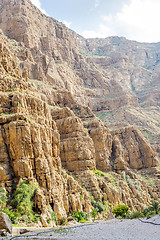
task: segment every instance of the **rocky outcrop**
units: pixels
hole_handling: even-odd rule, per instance
[[[60,155],[62,162],[62,166],[72,172],[79,171],[90,170],[95,169],[95,151],[93,142],[91,138],[89,137],[87,129],[85,129],[81,120],[77,117],[74,114],[70,109],[66,108],[61,109],[57,108],[56,109],[52,109],[52,116],[55,121],[56,119],[56,124],[60,134],[61,143],[60,144]]]
[[[12,234],[12,226],[11,221],[8,216],[9,215],[4,214],[6,213],[0,212],[0,235],[6,236],[6,233]]]
[[[130,41],[122,37],[109,37],[104,39],[88,39],[84,41],[80,38],[80,43],[82,43],[82,54],[86,53],[88,62],[96,65],[102,71],[104,76],[108,79],[107,84],[112,85],[111,90],[108,86],[109,91],[109,95],[106,91],[100,95],[98,100],[93,98],[93,104],[90,105],[92,109],[96,112],[98,111],[98,115],[103,114],[102,118],[107,124],[110,129],[117,128],[121,121],[121,127],[130,124],[136,127],[138,126],[143,133],[153,146],[157,148],[157,144],[160,138],[159,121],[159,91],[160,84],[159,77],[159,56],[160,49],[158,43],[151,44],[145,43],[139,43],[134,41]]]
[[[138,130],[131,127],[130,127],[122,129],[113,131],[112,132],[113,137],[112,154],[112,158],[114,169],[119,170],[124,170],[126,165],[127,166],[132,169],[138,169],[154,167],[158,165],[158,156],[143,136]]]
[[[112,138],[109,129],[106,128],[101,121],[97,118],[92,118],[94,119],[84,121],[84,126],[86,126],[88,130],[88,132],[92,139],[94,143],[95,153],[96,164],[96,168],[102,171],[106,171],[110,170],[110,165],[109,158],[111,154]]]
[[[0,157],[5,156],[6,157],[1,159],[1,184],[8,182],[8,185],[11,189],[13,179],[16,179],[17,183],[20,179],[27,179],[30,183],[35,182],[40,186],[41,190],[36,193],[36,206],[42,214],[46,214],[48,206],[57,213],[58,217],[67,216],[71,210],[74,211],[82,209],[88,212],[91,207],[90,202],[90,198],[87,192],[83,190],[77,182],[63,170],[61,168],[61,161],[59,155],[60,138],[55,122],[52,121],[50,111],[47,105],[42,101],[27,95],[21,95],[21,112],[25,111],[23,106],[27,106],[25,110],[26,114],[14,114],[10,113],[11,117],[6,118],[6,122],[3,120],[1,124],[1,130],[2,140],[1,144],[3,147],[0,152]],[[17,106],[19,100],[14,98],[16,96],[13,96],[13,103]],[[80,201],[80,195],[83,196],[84,201]],[[2,116],[1,119],[5,117]]]
[[[16,179],[17,183],[21,179],[28,179],[29,182],[34,182],[36,181],[41,188],[41,193],[36,194],[36,203],[37,207],[42,214],[47,210],[47,206],[51,205],[53,210],[57,213],[59,218],[69,213],[71,209],[78,210],[80,208],[88,212],[90,208],[90,199],[88,193],[85,192],[73,178],[68,176],[61,168],[61,161],[59,155],[60,137],[55,123],[51,119],[50,110],[44,102],[33,97],[24,95],[21,95],[21,107],[20,111],[24,112],[24,106],[28,107],[28,113],[25,109],[26,114],[21,113],[17,114],[11,113],[9,117],[1,117],[1,136],[2,141],[1,142],[2,147],[0,153],[1,157],[5,156],[6,157],[1,159],[1,184],[8,182],[7,186],[12,187],[12,180]],[[85,201],[83,204],[80,200],[80,195],[83,195]],[[13,95],[15,105],[18,105],[19,99],[15,99]],[[28,102],[32,105],[27,105]],[[52,187],[54,182],[54,188]],[[72,192],[74,193],[72,198]]]

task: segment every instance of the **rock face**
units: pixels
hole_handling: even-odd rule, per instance
[[[91,138],[89,137],[87,129],[84,128],[83,123],[79,118],[75,116],[73,112],[67,108],[62,108],[64,109],[52,109],[52,113],[53,119],[57,120],[56,121],[56,124],[60,134],[61,143],[60,146],[60,155],[62,162],[62,166],[72,172],[75,171],[91,170],[95,169],[95,150],[93,142]]]
[[[0,98],[1,96],[0,137],[0,168],[1,174],[0,181],[0,185],[12,189],[13,182],[19,182],[20,179],[27,179],[31,183],[35,182],[40,186],[40,190],[36,191],[35,202],[36,208],[40,211],[44,220],[49,217],[50,212],[54,210],[56,212],[59,219],[67,215],[72,211],[76,211],[80,209],[84,211],[89,212],[91,208],[90,198],[88,193],[70,176],[62,169],[60,155],[60,135],[57,129],[56,123],[52,119],[51,111],[49,106],[46,102],[42,100],[43,96],[39,95],[31,84],[18,76],[14,77],[14,71],[7,75],[7,70],[4,69],[4,75],[2,75],[0,83],[1,89]],[[11,54],[7,56],[12,59],[12,54],[7,46],[4,42],[4,50]],[[81,195],[83,199],[83,202],[80,197]],[[6,62],[10,60],[6,58]],[[2,87],[5,82],[4,88]],[[2,50],[2,55],[4,54]]]
[[[112,158],[114,162],[113,165],[116,170],[121,170],[125,169],[125,165],[132,169],[140,169],[145,168],[154,167],[158,165],[158,158],[157,156],[151,147],[141,133],[137,130],[131,127],[130,127],[128,128],[127,128],[115,131],[112,132],[113,137],[113,141],[112,150],[113,148],[112,155],[111,159]]]
[[[92,209],[90,194],[92,194],[96,201],[105,201],[112,204],[117,204],[121,202],[128,204],[132,209],[142,210],[152,199],[159,200],[159,171],[156,167],[159,163],[157,154],[139,130],[135,126],[131,126],[133,115],[125,112],[127,107],[132,110],[140,111],[138,99],[131,85],[135,79],[129,79],[135,70],[132,65],[139,59],[124,55],[128,49],[137,48],[137,43],[131,44],[127,40],[116,38],[104,40],[103,57],[96,59],[92,56],[84,57],[80,51],[86,51],[86,41],[57,21],[44,15],[27,0],[0,0],[0,26],[5,34],[0,32],[0,171],[0,186],[8,189],[10,194],[13,190],[13,185],[23,179],[39,185],[34,198],[36,211],[41,214],[41,220],[44,226],[51,226],[55,223],[48,224],[46,219],[51,217],[52,211],[56,212],[59,219],[66,217],[71,213],[80,210],[90,213]],[[87,40],[89,51],[94,53],[94,47],[98,51],[102,40]],[[103,120],[112,118],[111,130],[96,116],[94,112]],[[137,76],[143,75],[144,85],[149,73],[145,70],[137,73]],[[122,54],[119,49],[115,51],[113,45],[117,46],[124,43]],[[153,175],[154,183],[149,179],[142,179],[149,173]],[[144,63],[144,51],[140,50],[140,63]],[[139,92],[143,90],[143,86],[133,85]],[[125,109],[120,115],[118,110],[123,108]],[[109,58],[104,57],[108,52]],[[77,44],[81,38],[81,45]]]
[[[158,143],[160,140],[159,119],[160,91],[159,66],[160,47],[159,43],[152,44],[144,43],[139,43],[134,41],[130,41],[122,37],[109,37],[105,39],[89,39],[82,41],[80,38],[80,42],[82,45],[82,52],[87,54],[88,62],[95,64],[108,79],[107,82],[112,84],[112,90],[109,91],[110,94],[102,93],[100,99],[93,103],[92,109],[97,112],[98,110],[97,116],[102,117],[110,129],[123,127],[129,124],[139,127],[145,136],[150,142],[153,145],[157,148]]]

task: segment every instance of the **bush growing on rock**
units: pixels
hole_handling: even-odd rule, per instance
[[[13,224],[17,224],[18,222],[17,223],[17,218],[21,216],[17,211],[12,211],[7,208],[5,208],[1,211],[7,214],[10,219],[12,223]]]
[[[57,224],[58,222],[57,214],[54,212],[52,212],[51,219],[53,221]]]
[[[157,214],[159,214],[160,209],[160,205],[159,202],[152,202],[150,206],[144,209],[142,212],[145,218],[146,217],[151,217]]]
[[[77,221],[80,222],[86,222],[88,217],[88,214],[82,211],[79,211],[73,214],[72,213],[72,217]]]
[[[53,213],[52,211],[51,218],[47,218],[47,222],[50,223],[52,221],[54,221],[57,225],[58,221],[57,215],[54,211]],[[64,220],[64,217],[63,217],[60,222],[61,226],[62,225],[64,224],[61,224],[61,222],[65,221]]]
[[[7,198],[4,191],[2,187],[0,187],[0,210],[1,210],[5,207],[7,199]]]
[[[129,210],[129,206],[128,205],[120,204],[119,205],[114,207],[112,211],[112,212],[115,216],[116,217],[121,216],[119,217],[125,218]]]
[[[135,219],[139,218],[144,217],[143,213],[139,211],[136,211],[132,212],[132,213],[127,215],[127,218],[131,219]]]
[[[91,202],[92,206],[96,209],[98,213],[101,213],[106,210],[106,205],[99,201],[96,201],[92,195],[91,198]]]
[[[142,212],[145,217],[149,217],[149,216],[151,213],[151,207],[149,206],[150,207],[146,207]]]
[[[26,216],[27,221],[34,221],[33,204],[33,198],[35,191],[37,188],[37,186],[35,185],[28,184],[28,182],[24,181],[22,181],[17,189],[16,189],[15,193],[14,198],[11,202],[12,207],[17,210],[20,214],[22,216]]]
[[[68,221],[66,217],[63,217],[60,221],[60,225],[66,225]]]
[[[160,210],[159,202],[152,202],[151,205],[142,210],[142,212],[138,211],[135,211],[129,214],[127,214],[127,218],[132,219],[138,218],[151,217],[156,216],[154,215],[159,214]]]
[[[100,177],[104,177],[105,175],[105,173],[99,170],[95,169],[94,171],[93,169],[93,173],[94,173]]]
[[[152,202],[150,207],[151,209],[151,211],[155,211],[155,212],[157,215],[160,209],[160,205],[159,202]]]
[[[38,187],[37,185],[32,185],[30,184],[26,181],[21,181],[20,185],[16,188],[15,192],[12,197],[12,200],[8,202],[12,210],[8,209],[10,208],[5,208],[1,206],[1,211],[2,211],[8,215],[13,224],[17,224],[19,220],[20,221],[27,223],[31,222],[37,222],[40,220],[40,216],[39,215],[34,213],[33,210],[33,197],[35,192]],[[1,189],[0,196],[0,202],[4,202],[3,203],[2,205],[6,204],[7,200],[6,196],[4,196],[4,193]]]
[[[98,213],[96,209],[92,209],[91,216],[92,216],[94,220],[95,222],[95,220],[98,215]]]
[[[102,213],[104,210],[105,212],[106,207],[102,202],[98,201],[97,203],[96,201],[95,207],[97,211],[97,212]]]

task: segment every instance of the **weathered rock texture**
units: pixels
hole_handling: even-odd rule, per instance
[[[116,38],[105,40],[107,44],[104,48],[104,57],[96,59],[91,55],[87,58],[82,55],[80,51],[86,51],[86,40],[77,35],[59,22],[44,15],[27,0],[0,0],[0,26],[5,34],[0,32],[0,170],[0,185],[12,192],[14,183],[18,184],[21,179],[25,179],[30,183],[36,183],[40,187],[35,194],[35,208],[41,215],[41,220],[44,226],[48,225],[47,218],[51,216],[51,212],[55,211],[59,219],[79,210],[90,212],[92,208],[89,191],[97,201],[105,201],[116,204],[122,201],[133,209],[141,209],[153,199],[159,200],[159,183],[158,156],[149,143],[137,129],[127,125],[135,121],[129,111],[125,114],[126,108],[140,112],[137,94],[132,90],[143,91],[143,85],[139,86],[136,79],[130,79],[130,74],[138,77],[143,75],[144,85],[149,74],[146,69],[141,72],[137,65],[138,73],[133,74],[136,68],[132,65],[139,59],[143,65],[144,51],[140,51],[141,58],[132,59],[132,54],[127,57],[124,52],[136,47],[138,43],[129,44],[127,40]],[[112,131],[98,118],[94,114],[91,110],[100,111],[99,116],[104,120],[112,115]],[[98,49],[101,42],[87,40],[89,51],[94,53],[92,46]],[[117,46],[117,41],[124,44],[124,48],[121,54],[113,48],[112,44]],[[147,178],[147,182],[142,178],[150,172],[153,179]],[[125,110],[119,114],[117,108]],[[102,118],[104,109],[105,111],[105,118]],[[81,38],[81,46],[77,44]],[[109,58],[105,58],[105,54],[109,54]],[[132,86],[133,81],[138,84]],[[126,41],[129,47],[125,47]],[[103,171],[98,173],[96,169]],[[123,121],[123,116],[127,121]]]
[[[14,182],[18,182],[22,179],[27,179],[30,183],[35,182],[41,187],[36,193],[35,200],[35,204],[41,213],[47,217],[48,212],[54,210],[60,219],[68,214],[72,211],[76,211],[80,209],[84,211],[89,212],[91,208],[90,198],[88,193],[70,176],[61,168],[61,160],[59,156],[60,136],[55,123],[52,119],[50,107],[46,102],[42,100],[40,95],[31,88],[30,84],[23,79],[18,78],[19,76],[14,77],[14,69],[7,75],[8,71],[4,69],[4,74],[1,78],[0,84],[1,88],[1,92],[0,95],[1,99],[0,134],[0,185],[3,187],[7,186],[10,190]],[[12,60],[12,56],[16,62],[16,59],[7,47],[7,44],[4,43],[2,55],[8,52],[8,56],[6,56],[6,62]],[[1,38],[1,43],[3,39]],[[82,196],[82,201],[80,196]]]
[[[62,166],[72,172],[74,171],[78,171],[91,170],[95,169],[95,150],[93,142],[91,138],[89,137],[87,129],[84,128],[83,123],[79,118],[75,116],[73,112],[69,109],[68,108],[64,108],[60,109],[59,108],[55,109],[52,109],[52,113],[53,119],[57,120],[56,121],[56,124],[60,134],[61,143],[60,146],[60,155],[62,162]]]
[[[113,137],[112,154],[112,158],[114,162],[114,168],[118,170],[123,170],[125,166],[127,166],[132,169],[140,169],[145,168],[154,167],[158,165],[158,158],[154,151],[143,136],[139,131],[131,127],[130,127],[115,131],[112,132]]]
[[[134,41],[130,41],[124,38],[114,37],[109,37],[105,39],[93,39],[81,40],[82,46],[82,52],[87,54],[88,61],[96,65],[107,78],[108,82],[112,83],[112,90],[105,96],[106,92],[100,96],[99,103],[96,101],[92,107],[94,111],[98,111],[97,115],[104,121],[105,121],[109,128],[113,129],[123,127],[129,124],[136,126],[138,126],[150,143],[155,146],[158,151],[158,144],[160,140],[159,117],[160,96],[159,91],[160,93],[159,65],[160,47],[159,43],[152,44],[144,43],[139,43]]]
[[[0,231],[3,230],[4,230],[9,233],[12,234],[12,226],[11,221],[8,216],[9,215],[4,214],[6,213],[0,212]]]

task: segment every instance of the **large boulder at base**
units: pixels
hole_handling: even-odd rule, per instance
[[[11,221],[8,216],[9,215],[4,214],[6,213],[0,212],[0,230],[4,229],[5,231],[11,234],[12,234],[12,226]]]

